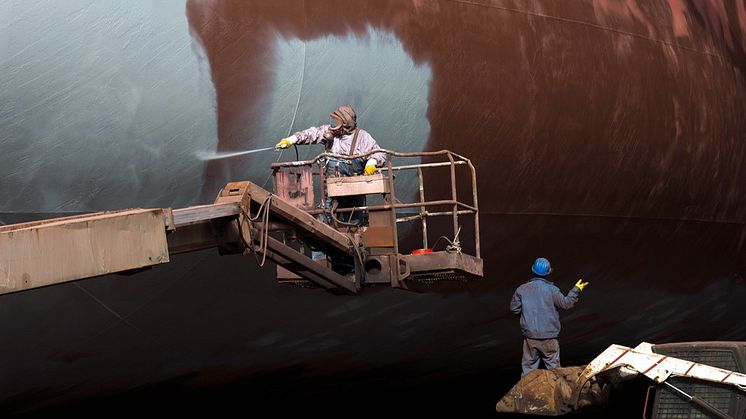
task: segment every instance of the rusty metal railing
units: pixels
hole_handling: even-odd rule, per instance
[[[451,216],[453,225],[453,238],[458,237],[460,230],[460,216],[473,215],[475,256],[480,259],[480,233],[476,173],[474,166],[469,159],[448,150],[421,152],[399,152],[383,149],[377,149],[366,153],[354,155],[342,155],[326,152],[318,155],[310,160],[275,163],[271,166],[275,175],[283,170],[310,167],[313,176],[319,176],[321,197],[316,209],[306,209],[310,213],[316,215],[329,212],[331,208],[326,208],[327,195],[326,186],[327,175],[324,169],[324,164],[330,157],[347,163],[357,159],[364,159],[371,154],[383,153],[387,154],[386,165],[378,169],[383,173],[387,173],[384,179],[388,182],[390,198],[387,203],[353,208],[337,208],[334,212],[343,213],[358,211],[372,211],[393,209],[394,224],[420,220],[424,249],[429,247],[427,219],[432,217]],[[450,167],[450,198],[431,201],[425,201],[425,171],[440,167]],[[415,202],[401,202],[396,192],[394,172],[411,170],[417,173],[419,199]],[[457,166],[464,166],[468,169],[472,198],[472,205],[458,201],[457,180]],[[394,158],[424,158],[442,158],[442,161],[394,166],[392,162]],[[397,209],[418,208],[418,214],[399,217]],[[434,207],[445,207],[449,210],[429,211]],[[398,238],[394,236],[395,250],[398,254]],[[318,166],[318,170],[314,170],[313,166]]]

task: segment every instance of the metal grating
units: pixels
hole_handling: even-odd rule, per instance
[[[667,381],[688,394],[699,397],[721,411],[728,412],[735,405],[736,391],[730,386],[713,383],[707,383],[675,377]],[[706,419],[712,417],[686,401],[666,387],[660,387],[657,397],[654,418],[669,419],[690,418],[695,419],[702,418]],[[674,357],[734,371],[739,370],[732,350],[701,349],[695,350],[681,349],[674,349],[670,350],[659,350],[660,353]]]
[[[738,368],[737,362],[732,350],[716,349],[698,349],[694,350],[688,349],[665,349],[661,350],[660,346],[656,346],[656,351],[665,355],[712,366],[737,372]]]
[[[724,412],[728,412],[736,396],[735,390],[730,387],[713,383],[702,384],[701,382],[694,382],[689,380],[674,378],[667,380],[672,384],[688,394],[698,396],[714,407]],[[656,407],[656,418],[710,418],[711,416],[703,412],[696,407],[687,402],[667,388],[661,386]]]
[[[409,275],[405,280],[415,282],[422,284],[431,285],[441,281],[449,281],[468,282],[468,278],[467,275],[461,272],[453,270],[448,271],[432,272],[417,273]]]
[[[306,288],[311,289],[320,288],[319,286],[311,281],[303,279],[283,279],[278,281],[279,283],[286,284],[290,284],[302,288]]]

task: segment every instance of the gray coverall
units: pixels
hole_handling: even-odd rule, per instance
[[[367,131],[359,128],[354,153],[350,153],[354,135],[349,133],[333,137],[333,141],[329,142],[323,135],[329,130],[330,125],[322,125],[317,127],[311,127],[293,134],[298,138],[297,144],[324,144],[327,151],[339,155],[361,154],[380,149],[375,140]],[[367,157],[353,160],[351,164],[330,157],[326,163],[326,175],[350,176],[363,174],[364,167],[368,159],[375,159],[378,167],[386,163],[387,154],[381,152],[368,155]],[[339,197],[337,201],[340,207],[345,208],[360,207],[365,205],[365,197],[361,196]],[[353,224],[362,224],[362,213],[353,213],[349,221]],[[328,199],[326,203],[327,208],[331,208],[332,200]],[[327,223],[331,225],[331,220],[327,218]]]
[[[324,144],[328,152],[343,155],[349,155],[353,137],[353,134],[347,134],[337,137],[336,135],[330,144],[323,135],[329,130],[330,125],[323,125],[316,127],[311,127],[302,131],[297,132],[294,134],[298,139],[297,144]],[[366,153],[373,150],[380,149],[375,140],[368,132],[362,129],[358,128],[359,132],[355,149],[354,154],[359,154]],[[375,158],[379,167],[386,163],[386,154],[382,152],[378,153],[374,153],[360,162],[363,166],[368,158]]]
[[[522,377],[534,369],[538,368],[540,361],[543,361],[547,369],[560,368],[560,354],[558,338],[561,327],[557,308],[568,309],[572,308],[578,300],[580,291],[579,287],[573,287],[565,297],[554,284],[544,278],[536,277],[518,287],[514,294],[510,304],[510,309],[512,313],[520,315],[520,324],[524,337],[522,363]]]

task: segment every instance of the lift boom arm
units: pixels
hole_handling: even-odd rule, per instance
[[[216,247],[229,242],[246,246],[255,246],[250,223],[239,224],[242,214],[249,214],[262,203],[271,206],[273,219],[287,222],[301,234],[310,235],[330,251],[352,254],[350,238],[250,182],[236,182],[227,184],[213,204],[182,208],[131,209],[79,215],[5,226],[0,227],[0,295],[102,275],[129,271],[169,262],[170,255]],[[351,293],[359,292],[359,286],[322,265],[309,263],[297,251],[269,237],[266,244],[257,249],[277,264],[288,265],[302,276],[327,289],[341,288]]]

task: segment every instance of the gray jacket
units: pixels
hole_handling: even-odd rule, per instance
[[[330,125],[322,125],[317,127],[313,127],[294,133],[298,140],[297,144],[324,144],[327,151],[337,154],[346,155],[350,154],[350,148],[352,144],[353,135],[349,134],[339,137],[335,136],[330,144],[324,137],[324,133],[329,129]],[[380,149],[375,140],[368,132],[362,129],[358,129],[359,131],[355,150],[353,154],[359,154],[366,153],[373,150]],[[382,166],[386,161],[386,154],[382,152],[380,153],[374,153],[363,159],[364,161],[373,158],[377,161],[377,166]]]
[[[536,277],[518,287],[513,296],[509,309],[515,314],[520,314],[520,323],[522,331],[525,337],[533,339],[549,339],[558,337],[561,328],[557,308],[568,309],[572,308],[578,300],[580,289],[575,286],[565,297],[553,283],[543,278]]]

